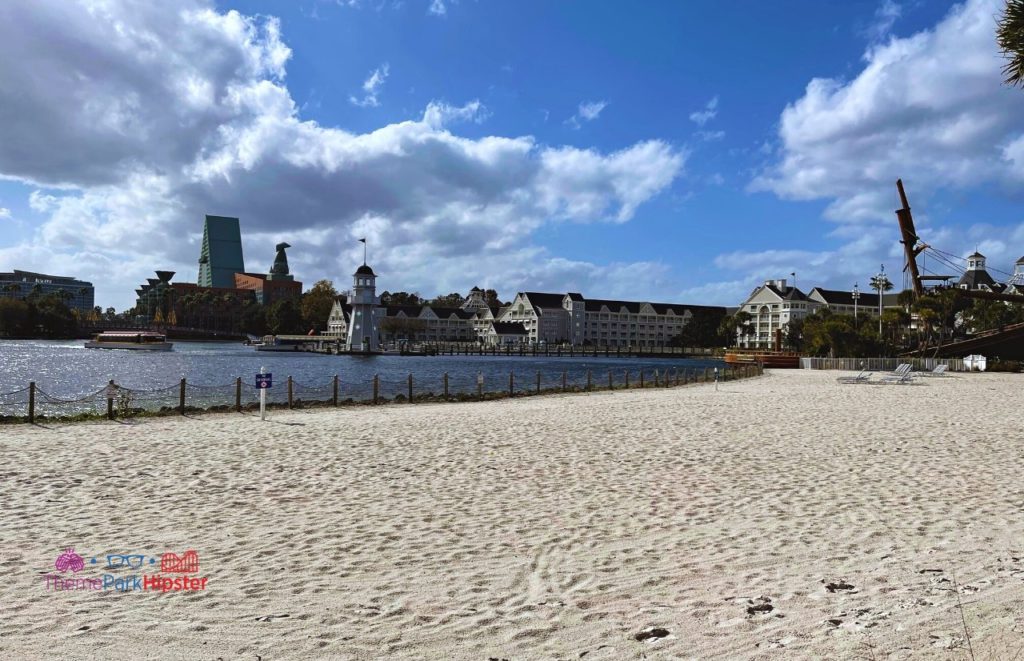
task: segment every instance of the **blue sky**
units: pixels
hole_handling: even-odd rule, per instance
[[[266,271],[278,240],[290,242],[293,272],[308,284],[325,277],[345,288],[361,255],[355,239],[366,235],[381,288],[432,295],[487,285],[508,299],[521,289],[578,290],[589,296],[735,305],[760,281],[796,273],[799,287],[863,285],[882,262],[898,274],[895,178],[903,177],[924,239],[945,250],[965,255],[978,247],[1003,272],[1024,252],[1024,92],[1001,86],[993,33],[999,0],[938,1],[740,2],[564,2],[458,0],[242,2],[187,0],[164,7],[141,8],[118,0],[83,4],[51,1],[5,3],[0,18],[0,271],[18,267],[80,276],[96,282],[98,304],[128,308],[136,286],[157,269],[177,270],[179,280],[194,280],[203,213],[241,216],[248,270]]]

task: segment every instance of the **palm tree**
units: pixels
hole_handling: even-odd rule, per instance
[[[883,292],[889,291],[893,289],[893,284],[884,273],[882,273],[872,277],[870,280],[870,287],[875,290],[881,296]]]
[[[1008,60],[1003,69],[1006,84],[1024,86],[1024,0],[1007,0],[1005,10],[998,25],[997,34],[997,42],[1000,49]]]

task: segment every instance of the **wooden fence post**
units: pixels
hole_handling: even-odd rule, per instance
[[[113,420],[114,418],[113,401],[114,401],[110,387],[110,386],[114,386],[114,382],[111,378],[108,383],[107,396],[107,415],[108,419]]]
[[[289,409],[293,408],[293,381],[290,375],[287,378],[287,385],[288,407]]]
[[[509,397],[512,397],[514,394],[514,372],[510,370],[509,379]]]
[[[446,371],[443,375],[443,385],[444,399],[448,399],[449,395],[449,391],[448,374]]]
[[[478,398],[482,400],[483,398],[483,390],[484,378],[482,372],[478,372],[477,383],[478,394]]]
[[[338,405],[339,379],[339,375],[334,375],[333,380],[333,384],[332,401],[333,407]]]
[[[185,402],[186,384],[186,380],[183,376],[180,381],[179,398],[179,411],[183,416],[185,412]]]
[[[654,386],[657,387],[659,386],[659,370],[655,369],[654,374]]]
[[[624,375],[624,380],[625,386],[624,386],[627,390],[630,386],[629,377],[629,370],[625,370]]]
[[[536,391],[539,395],[541,388],[541,372],[537,370],[536,379]]]
[[[35,397],[36,385],[33,380],[29,385],[28,419],[29,423],[34,423],[35,411]]]
[[[709,379],[709,368],[704,368],[703,382],[704,380],[705,384]]]
[[[565,392],[567,388],[567,373],[564,369],[562,375],[562,391]],[[560,349],[559,347],[559,351],[560,353]]]
[[[379,394],[379,375],[375,374],[373,378],[372,389],[373,400],[373,404],[378,404]]]
[[[592,371],[588,369],[587,374],[587,385],[586,387],[587,391],[591,391],[592,387]]]
[[[675,367],[675,377],[674,381],[676,386],[680,385],[679,374],[679,369]]]
[[[411,371],[408,376],[408,401],[411,403],[413,399],[413,376]]]
[[[241,412],[241,377],[236,377],[235,407],[237,412]]]
[[[640,371],[639,386],[640,388],[644,388],[644,371],[642,368]]]

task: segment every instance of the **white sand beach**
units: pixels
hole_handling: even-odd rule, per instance
[[[837,385],[835,372],[773,371],[756,380],[655,390],[534,397],[481,403],[406,405],[273,412],[271,422],[246,413],[82,424],[0,426],[0,659],[414,659],[847,658],[882,659],[967,658],[967,636],[977,659],[1011,658],[1024,647],[1024,440],[1020,375],[958,375],[913,386]],[[139,573],[93,568],[89,556],[196,551],[207,589],[178,592],[47,589],[56,557],[71,546],[87,561],[75,578]],[[654,626],[668,634],[639,641],[634,636]]]

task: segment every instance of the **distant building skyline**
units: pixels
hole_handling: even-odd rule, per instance
[[[92,311],[95,305],[93,284],[68,276],[57,276],[15,269],[11,272],[0,272],[0,297],[24,299],[37,287],[40,294],[58,293],[63,295],[64,302],[68,308],[86,312]]]

